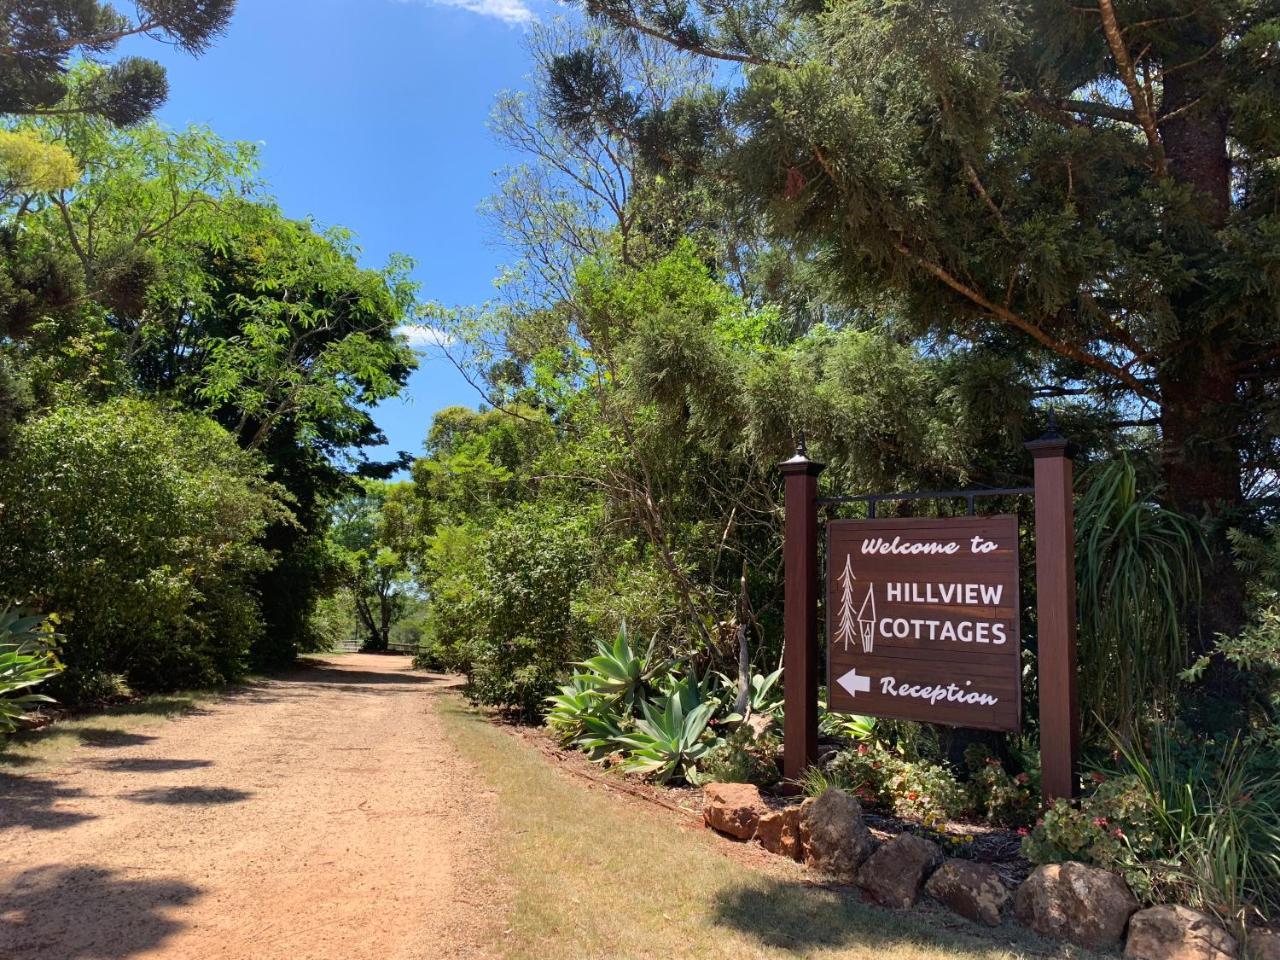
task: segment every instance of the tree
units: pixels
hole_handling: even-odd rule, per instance
[[[28,115],[79,113],[100,116],[120,126],[135,123],[152,114],[166,99],[168,90],[164,68],[153,60],[126,56],[96,75],[93,82],[76,87],[72,99],[66,78],[70,61],[78,55],[92,57],[109,53],[126,37],[141,35],[163,39],[188,53],[199,54],[227,27],[235,8],[235,0],[138,0],[136,15],[131,18],[99,0],[0,0],[0,113]]]
[[[366,633],[365,650],[383,651],[387,649],[392,628],[404,614],[411,598],[412,584],[408,562],[415,527],[413,495],[410,484],[366,480],[360,486],[359,491],[340,501],[335,507],[330,539],[336,550],[346,584],[351,593],[359,620]]]
[[[310,221],[289,220],[262,192],[252,145],[225,141],[203,127],[172,131],[150,122],[119,130],[92,118],[73,114],[30,121],[25,127],[70,150],[82,173],[71,187],[10,196],[0,279],[0,348],[20,374],[13,388],[31,393],[35,408],[140,393],[208,414],[234,434],[242,447],[260,452],[293,497],[294,522],[272,524],[263,543],[280,558],[258,581],[265,623],[253,652],[259,666],[287,661],[308,644],[311,607],[337,576],[324,542],[329,502],[347,483],[346,471],[387,474],[396,465],[371,463],[362,451],[384,441],[370,413],[375,404],[401,390],[415,362],[412,349],[395,330],[411,312],[416,287],[408,280],[409,261],[396,257],[384,271],[362,268],[352,234],[341,230],[318,231]]]
[[[762,217],[773,238],[819,258],[837,273],[848,296],[884,301],[898,326],[946,352],[967,344],[1033,360],[1041,395],[1085,396],[1119,406],[1126,421],[1158,426],[1167,494],[1179,509],[1217,522],[1216,550],[1207,575],[1200,644],[1242,622],[1241,591],[1220,531],[1240,518],[1247,497],[1274,492],[1280,328],[1276,313],[1280,182],[1273,171],[1280,140],[1280,70],[1272,54],[1278,11],[1274,4],[1098,2],[1092,5],[909,2],[891,5],[864,0],[827,7],[776,3],[668,5],[656,0],[587,0],[586,9],[622,29],[742,68],[741,78],[657,112],[632,101],[591,60],[565,53],[554,66],[563,124],[606,123],[645,146],[652,168],[694,183],[714,183]]]

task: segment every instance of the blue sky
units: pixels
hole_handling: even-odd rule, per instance
[[[494,245],[476,206],[495,189],[497,169],[518,159],[496,144],[485,126],[497,92],[523,86],[529,67],[523,44],[525,23],[556,12],[548,0],[242,0],[228,33],[200,58],[189,57],[153,41],[135,39],[123,51],[160,59],[169,70],[170,98],[158,117],[171,127],[204,122],[225,138],[261,142],[264,175],[287,214],[355,230],[368,266],[381,266],[393,250],[415,257],[424,298],[449,304],[480,303],[493,295],[492,280],[512,254]],[[428,350],[404,397],[382,405],[375,414],[393,449],[418,452],[434,411],[451,404],[475,405],[480,398],[443,357]]]

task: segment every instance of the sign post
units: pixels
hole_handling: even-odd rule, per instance
[[[818,525],[817,478],[825,466],[809,460],[802,439],[795,456],[780,466],[785,478],[784,579],[784,777],[797,780],[817,758],[818,709],[817,704]]]
[[[1076,795],[1078,788],[1075,772],[1079,746],[1080,719],[1077,694],[1075,557],[1072,485],[1073,468],[1069,443],[1058,433],[1051,419],[1047,434],[1025,445],[1034,458],[1037,607],[1042,792],[1046,803]]]

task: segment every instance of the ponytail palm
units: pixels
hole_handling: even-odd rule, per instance
[[[1136,468],[1125,456],[1097,466],[1085,475],[1086,486],[1077,506],[1076,524],[1081,693],[1084,716],[1127,734],[1137,717],[1148,715],[1150,707],[1167,703],[1188,660],[1186,614],[1200,594],[1199,557],[1204,546],[1201,532],[1193,521],[1139,494]]]

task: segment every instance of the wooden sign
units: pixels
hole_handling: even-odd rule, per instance
[[[833,521],[828,526],[827,628],[829,700],[832,711],[1007,731],[1019,730],[1021,697],[1019,625],[1018,522],[1014,515]]]

